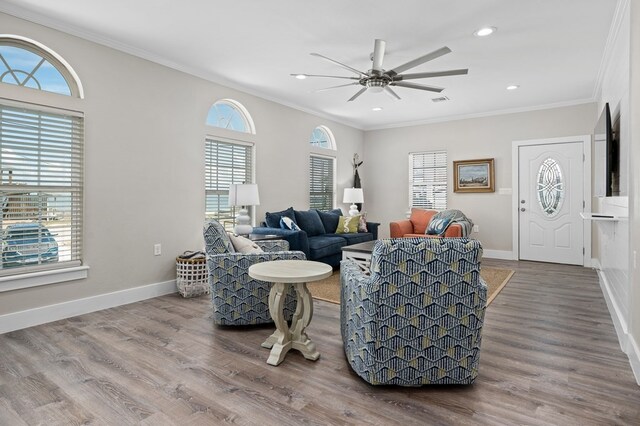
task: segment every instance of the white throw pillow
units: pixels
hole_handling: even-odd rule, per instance
[[[252,253],[262,253],[263,251],[256,243],[252,241],[247,238],[240,236],[236,236],[232,234],[229,234],[229,237],[234,248],[236,252],[245,254]]]
[[[280,220],[280,227],[283,229],[287,229],[292,230],[299,231],[301,230],[297,224],[291,219],[289,217],[283,216],[282,216]]]

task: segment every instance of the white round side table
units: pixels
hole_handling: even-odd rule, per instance
[[[305,331],[311,320],[313,313],[313,303],[311,295],[305,283],[323,279],[329,277],[333,272],[332,267],[324,263],[304,260],[279,260],[259,263],[250,266],[248,273],[251,278],[273,283],[269,296],[269,312],[276,325],[276,331],[260,346],[271,349],[267,363],[276,366],[283,361],[288,351],[292,349],[300,351],[306,359],[317,361],[320,355],[312,341],[306,335]],[[291,286],[296,289],[296,310],[293,316],[290,328],[284,318],[283,308],[285,300]]]

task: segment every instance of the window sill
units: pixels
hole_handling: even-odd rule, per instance
[[[9,276],[0,277],[0,292],[4,292],[33,287],[70,281],[88,278],[89,266],[77,266],[73,267],[34,272]]]

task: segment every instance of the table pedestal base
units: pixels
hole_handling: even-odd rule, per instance
[[[315,345],[308,337],[305,332],[306,328],[310,322],[313,314],[313,306],[311,296],[305,283],[275,283],[270,290],[269,301],[269,310],[276,326],[276,331],[262,343],[262,347],[272,349],[267,363],[271,365],[279,365],[284,359],[287,353],[292,349],[300,351],[306,359],[316,361],[320,356]],[[297,303],[296,310],[293,316],[290,328],[284,318],[283,308],[287,293],[292,285],[296,287],[296,299]]]

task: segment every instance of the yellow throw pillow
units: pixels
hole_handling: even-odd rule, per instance
[[[360,214],[355,216],[340,216],[337,228],[335,232],[336,234],[357,233],[358,231],[358,226],[360,219]]]

